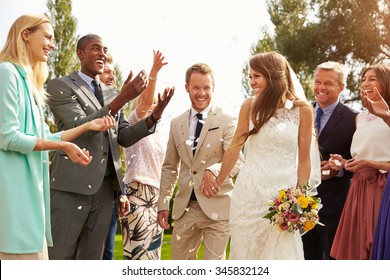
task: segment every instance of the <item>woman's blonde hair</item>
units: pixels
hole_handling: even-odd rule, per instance
[[[45,100],[46,94],[44,87],[44,84],[48,76],[48,66],[46,62],[39,62],[33,65],[31,62],[31,51],[29,46],[22,36],[23,31],[27,30],[33,32],[37,30],[41,24],[47,23],[51,24],[50,20],[45,15],[22,15],[13,23],[9,31],[6,42],[3,48],[0,52],[0,62],[11,62],[22,66],[27,71],[27,79],[34,94],[37,93],[43,102]]]

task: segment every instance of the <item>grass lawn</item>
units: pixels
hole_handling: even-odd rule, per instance
[[[161,257],[162,260],[171,260],[171,245],[170,247],[171,241],[171,234],[165,233],[164,234]],[[121,234],[117,234],[115,240],[114,259],[117,260],[123,260],[122,238]],[[203,259],[203,243],[200,248],[198,253],[198,257],[199,259]],[[227,257],[229,254],[229,247],[228,245],[227,252]]]

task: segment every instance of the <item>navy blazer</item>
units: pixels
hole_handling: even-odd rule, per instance
[[[358,112],[340,102],[339,102],[320,134],[318,140],[322,160],[329,160],[331,154],[340,154],[343,158],[347,159],[351,158],[350,149],[353,136],[356,129],[356,116]],[[340,216],[342,211],[349,188],[352,173],[345,170],[343,177],[337,177],[335,176],[321,183],[318,188],[318,194],[322,201],[323,207],[320,211],[320,216]],[[314,102],[312,106],[316,106]]]

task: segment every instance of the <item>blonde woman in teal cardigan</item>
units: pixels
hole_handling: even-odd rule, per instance
[[[47,61],[50,51],[55,48],[53,30],[49,20],[44,16],[37,16],[25,15],[18,18],[11,27],[4,47],[0,52],[0,206],[0,259],[48,259],[47,246],[52,246],[50,218],[49,165],[48,150],[64,150],[72,162],[86,166],[91,162],[92,158],[87,150],[80,148],[69,141],[89,130],[103,131],[115,125],[115,120],[108,116],[60,133],[51,134],[44,120],[42,105],[45,100],[45,91],[43,85],[47,77]]]

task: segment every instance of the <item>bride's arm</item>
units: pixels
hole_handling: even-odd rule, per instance
[[[207,173],[212,171],[205,170],[202,183],[200,187],[201,192],[207,197],[213,196],[212,188],[215,188],[216,192],[220,191],[220,187],[235,165],[239,157],[241,151],[245,143],[245,138],[241,137],[249,132],[249,115],[252,99],[250,98],[245,100],[241,107],[237,127],[231,144],[224,154],[222,160],[221,168],[218,175],[216,179],[211,181],[207,178],[210,178]]]
[[[298,136],[298,164],[297,168],[298,172],[298,180],[297,184],[300,185],[307,184],[309,180],[311,170],[310,151],[311,143],[312,139],[313,113],[311,106],[307,105],[300,106],[300,122]]]

